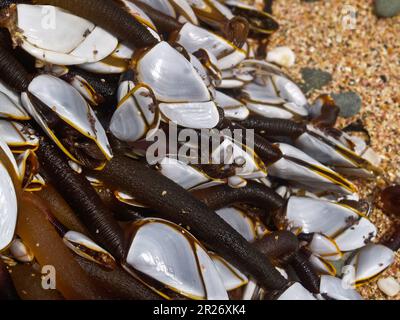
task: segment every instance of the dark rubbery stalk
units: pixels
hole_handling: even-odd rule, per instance
[[[41,164],[46,175],[50,178],[53,185],[64,198],[74,211],[79,218],[89,230],[93,238],[114,256],[117,260],[121,261],[124,257],[125,243],[122,229],[114,219],[112,212],[107,209],[87,179],[82,175],[80,175],[71,169],[66,159],[59,149],[51,142],[42,136],[40,143],[40,147],[37,152]]]
[[[1,79],[9,86],[13,89],[19,92],[26,91],[32,79],[32,75],[29,74],[25,69],[14,57],[9,49],[8,50],[7,44],[1,43],[0,46],[0,71]]]
[[[184,226],[190,226],[191,232],[212,249],[238,268],[256,279],[259,284],[268,290],[283,289],[288,283],[270,263],[267,258],[248,242],[221,218],[204,204],[177,184],[142,163],[123,156],[115,156],[106,166],[102,172],[92,172],[109,185],[134,196],[137,201],[150,206],[164,218]]]
[[[259,208],[275,210],[281,209],[285,204],[284,199],[278,195],[275,191],[268,187],[259,183],[252,181],[247,181],[246,186],[241,188],[233,188],[228,185],[220,185],[204,189],[195,190],[191,193],[197,198],[203,202],[210,208],[214,210],[217,210],[230,205],[240,203],[247,203]]]
[[[278,137],[282,136],[291,138],[296,139],[301,135],[306,132],[306,124],[300,123],[285,119],[267,118],[260,116],[256,115],[252,115],[239,123],[244,127],[254,129],[258,133],[268,137]]]

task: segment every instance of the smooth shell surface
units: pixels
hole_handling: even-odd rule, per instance
[[[129,265],[135,269],[157,280],[173,290],[183,294],[194,299],[227,299],[227,293],[213,262],[201,246],[190,236],[179,227],[170,223],[158,219],[156,220],[147,220],[147,223],[140,225],[133,238],[126,260]]]
[[[349,228],[342,233],[335,237],[335,241],[341,251],[352,251],[362,247],[367,244],[374,239],[377,234],[377,229],[375,225],[369,220],[367,218],[361,217],[361,219],[354,224]]]
[[[190,189],[201,186],[207,184],[211,181],[210,177],[198,170],[197,170],[188,164],[176,159],[169,157],[164,157],[159,163],[160,172],[165,176],[181,186],[186,189]],[[215,181],[216,184],[223,183],[222,181]]]
[[[239,120],[243,120],[248,117],[249,113],[249,109],[239,101],[219,91],[216,91],[216,95],[214,100],[218,106],[222,108],[226,117],[232,119]]]
[[[189,62],[178,52],[174,49],[166,42],[160,42],[148,52],[138,61],[137,68],[139,81],[150,86],[154,92],[157,98],[161,102],[208,102],[211,98],[207,88],[200,76]]]
[[[288,180],[293,181],[313,190],[321,190],[335,192],[341,194],[352,194],[357,191],[356,187],[350,182],[332,170],[317,161],[295,147],[282,143],[277,144],[277,145],[284,155],[285,157],[270,166],[269,167],[269,173],[273,176]],[[296,159],[301,161],[301,164],[292,160]]]
[[[97,62],[103,59],[112,53],[118,45],[118,40],[113,36],[101,28],[94,25],[90,22],[53,6],[45,6],[17,4],[18,23],[18,27],[21,32],[22,48],[38,59],[51,63],[62,65],[68,65]],[[68,37],[64,36],[68,33]]]
[[[180,44],[189,52],[193,53],[200,49],[205,49],[211,52],[218,60],[218,67],[222,70],[231,68],[238,64],[245,59],[246,55],[245,51],[238,48],[223,38],[207,30],[187,22],[182,28],[179,33],[177,41]]]
[[[296,282],[287,289],[277,300],[316,300],[312,294],[300,284],[301,283]]]
[[[38,148],[39,144],[39,139],[34,135],[29,133],[22,123],[18,122],[11,121],[5,120],[0,120],[0,136],[7,145],[13,150],[17,150],[22,151],[26,149],[32,149],[34,150]]]
[[[14,236],[16,225],[18,208],[16,192],[13,182],[5,166],[0,161],[0,252],[6,248],[11,242]],[[2,152],[4,149],[2,145],[0,145]]]
[[[328,201],[303,197],[291,196],[288,201],[286,217],[290,225],[295,228],[300,228],[302,233],[320,233],[331,237],[348,228],[350,222],[351,223],[358,220],[359,216],[355,211],[347,207]]]
[[[2,92],[0,87],[0,118],[10,119],[17,120],[29,120],[30,118],[29,116],[23,109],[20,105],[15,103],[8,95]]]
[[[321,234],[314,234],[313,238],[309,245],[309,248],[313,253],[318,255],[328,260],[336,260],[340,259],[342,255],[340,250],[334,240],[331,239]]]
[[[215,255],[210,254],[221,278],[227,291],[230,291],[238,288],[248,283],[248,278],[238,270],[222,258]]]
[[[145,137],[149,130],[158,128],[159,124],[159,120],[157,106],[153,93],[147,86],[135,86],[133,82],[125,81],[119,86],[119,94],[123,96],[110,122],[110,129],[114,136],[123,141],[133,142]]]
[[[382,245],[378,244],[370,244],[360,249],[350,262],[350,266],[353,266],[355,269],[355,284],[360,285],[370,280],[379,274],[392,264],[394,260],[394,252],[390,249]]]
[[[331,276],[326,275],[322,275],[320,282],[320,290],[321,294],[325,294],[331,298],[337,300],[363,300],[360,294],[355,290],[350,288],[346,289],[341,279]]]
[[[214,102],[210,101],[211,102],[204,102],[170,103],[160,103],[159,108],[164,117],[176,124],[184,127],[196,129],[211,129],[215,127],[219,122],[220,118],[218,110]]]

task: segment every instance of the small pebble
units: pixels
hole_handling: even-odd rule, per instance
[[[340,109],[340,116],[343,117],[347,118],[351,117],[355,115],[360,111],[362,103],[362,101],[360,97],[357,93],[349,91],[350,92],[345,92],[337,94],[332,94],[332,98],[334,99],[335,103]]]
[[[328,84],[332,81],[332,75],[328,72],[319,69],[309,68],[305,68],[301,69],[301,74],[304,82],[301,86],[304,92],[307,93],[313,90],[317,90],[320,89]]]
[[[375,0],[375,14],[379,17],[387,18],[389,17],[393,17],[399,14],[400,12],[400,0]]]
[[[276,47],[268,52],[267,59],[268,63],[269,62],[275,63],[281,66],[289,68],[295,64],[296,57],[294,53],[290,48],[286,47]]]
[[[378,280],[377,284],[380,290],[387,295],[387,296],[392,297],[396,295],[400,292],[400,284],[392,277],[388,277],[386,278],[382,278]]]

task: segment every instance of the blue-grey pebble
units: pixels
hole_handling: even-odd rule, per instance
[[[351,117],[355,115],[360,111],[362,103],[362,99],[361,98],[357,93],[349,91],[350,92],[344,92],[336,94],[332,94],[332,98],[333,98],[336,104],[340,109],[340,116],[346,118],[347,118]]]
[[[375,0],[375,12],[378,17],[385,17],[385,18],[389,17],[393,17],[399,14],[400,14],[400,0]]]

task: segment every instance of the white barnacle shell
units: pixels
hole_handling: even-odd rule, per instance
[[[243,49],[238,48],[225,39],[203,28],[197,26],[187,22],[181,29],[177,37],[177,42],[183,46],[188,52],[193,53],[201,49],[209,50],[218,60],[217,66],[221,70],[229,69],[237,65],[246,58],[246,53]]]
[[[340,175],[317,161],[298,149],[290,145],[282,143],[278,143],[277,145],[282,152],[284,156],[269,167],[269,173],[274,176],[291,181],[294,181],[303,186],[308,190],[313,191],[317,189],[342,194],[352,194],[357,191],[356,187],[350,182]]]
[[[53,112],[67,124],[72,128],[88,139],[94,142],[107,160],[112,159],[112,153],[105,130],[89,105],[76,89],[67,83],[60,79],[49,75],[39,75],[33,79],[28,88],[28,92],[41,101],[42,105],[48,108],[49,112]],[[27,93],[22,93],[22,101],[25,107],[31,115],[54,142],[75,162],[80,163],[62,143],[37,110],[35,103],[31,101]]]
[[[198,18],[192,8],[187,1],[188,0],[169,0],[169,1],[174,7],[177,16],[179,16],[179,21],[181,22],[185,22],[187,21],[192,23],[196,25],[199,24]]]
[[[250,102],[246,102],[246,105],[249,110],[256,114],[269,118],[288,119],[292,119],[295,115],[289,111],[284,108],[284,104],[275,106],[276,105],[271,105],[259,103]]]
[[[27,149],[36,150],[39,146],[39,141],[38,137],[33,134],[29,133],[22,123],[18,122],[11,121],[5,120],[0,120],[0,136],[9,147],[14,151],[18,153],[22,152]]]
[[[360,248],[364,246],[374,239],[377,234],[377,228],[368,218],[362,217],[357,221],[350,227],[335,237],[335,242],[341,251],[352,251]]]
[[[285,292],[281,294],[277,300],[316,300],[312,294],[299,283],[297,282],[296,282],[288,288]]]
[[[13,257],[17,260],[24,263],[32,262],[34,258],[33,252],[22,242],[22,240],[17,238],[12,242],[9,249]]]
[[[379,244],[369,244],[358,250],[358,251],[349,262],[349,266],[354,267],[354,285],[361,285],[371,280],[377,276],[391,265],[394,261],[394,252],[390,249],[383,245]]]
[[[222,280],[227,291],[234,290],[243,286],[249,282],[248,278],[237,269],[229,263],[224,259],[218,256],[213,253],[209,252],[209,254],[211,257]]]
[[[30,118],[28,114],[27,114],[19,103],[17,103],[5,93],[1,91],[1,86],[0,89],[0,118],[2,118],[10,120],[29,120]]]
[[[37,173],[39,166],[38,160],[36,155],[34,151],[28,149],[19,154],[16,155],[15,158],[17,162],[19,171],[19,177],[24,190],[30,185],[33,179],[33,178]]]
[[[176,13],[172,4],[169,0],[140,0],[140,2],[142,2],[150,6],[154,9],[163,13],[171,17],[176,18]]]
[[[132,272],[138,271],[152,278],[171,290],[193,299],[229,299],[226,290],[214,263],[201,244],[188,232],[182,228],[174,224],[164,220],[158,219],[145,219],[132,224],[133,233],[129,250],[126,259],[126,263]],[[167,293],[160,293],[165,296]]]
[[[322,234],[315,233],[308,247],[313,253],[327,260],[334,260],[332,261],[339,260],[342,256],[342,254],[338,246],[334,240]]]
[[[265,178],[267,175],[267,170],[264,163],[250,147],[235,140],[230,137],[224,136],[224,141],[212,151],[211,158],[214,164],[236,165],[235,175],[243,179],[252,179]]]
[[[0,81],[0,118],[10,119],[17,120],[29,120],[30,118],[22,106],[20,94],[16,92],[7,85],[1,80]]]
[[[19,188],[18,181],[18,168],[14,158],[7,145],[0,138],[0,252],[7,248],[13,239],[16,226],[18,209],[17,196],[17,188]]]
[[[87,63],[93,63],[102,60],[111,54],[118,45],[118,39],[103,29],[94,25],[91,22],[56,7],[50,6],[17,4],[17,31],[13,36],[17,38],[22,48],[38,59],[43,60],[49,63],[61,65],[73,65]]]
[[[332,276],[326,275],[322,275],[320,279],[320,293],[328,296],[329,298],[337,300],[364,300],[361,296],[357,291],[352,288],[347,288],[344,284],[342,279]]]
[[[286,217],[291,227],[300,229],[304,233],[319,233],[333,238],[338,234],[342,232],[352,225],[353,222],[359,220],[359,214],[353,209],[334,202],[306,197],[291,196],[287,202]]]
[[[93,73],[100,74],[120,74],[128,70],[129,66],[129,60],[133,56],[134,51],[121,43],[117,48],[111,55],[104,59],[98,62],[81,64],[79,66],[80,68]]]
[[[144,11],[131,1],[127,0],[121,0],[121,2],[125,7],[126,10],[137,20],[143,24],[151,28],[152,28],[155,32],[157,29],[153,22],[150,18]]]
[[[249,114],[250,113],[248,108],[241,102],[217,90],[216,95],[214,100],[220,108],[221,107],[224,111],[224,113],[227,118],[234,120],[243,120],[247,118]]]
[[[291,106],[296,113],[303,116],[307,116],[309,112],[309,105],[307,99],[301,90],[290,77],[283,73],[281,69],[275,65],[264,61],[252,59],[249,59],[242,62],[239,67],[240,68],[248,70],[252,70],[255,74],[255,81],[251,84],[262,87],[266,96],[273,96],[278,97],[292,104]]]
[[[111,254],[98,245],[92,240],[86,236],[78,232],[72,231],[67,231],[63,237],[63,240],[66,246],[80,256],[96,263],[104,266],[108,268],[113,268],[115,264],[115,260]]]
[[[159,107],[162,114],[165,118],[181,126],[194,129],[211,129],[215,127],[219,122],[219,113],[214,102],[212,100],[207,102],[167,103],[160,103]]]
[[[161,42],[146,53],[137,63],[138,81],[149,86],[152,90],[159,103],[159,108],[166,120],[173,122],[181,126],[200,129],[205,128],[209,129],[215,127],[218,123],[220,119],[218,110],[214,102],[212,102],[210,93],[206,85],[191,63],[181,54],[165,42]]]
[[[188,60],[166,42],[161,42],[151,49],[139,60],[137,65],[138,77],[139,82],[145,83],[151,87],[159,101],[166,102],[201,102],[210,101],[210,95],[205,84],[195,70]]]
[[[135,86],[132,81],[123,81],[119,87],[118,95],[121,97],[119,105],[114,113],[110,123],[110,130],[114,135],[114,136],[123,141],[132,142],[139,140],[145,137],[150,138],[149,131],[152,130],[154,131],[158,129],[160,122],[160,118],[156,100],[152,91],[147,85],[140,84]]]
[[[209,187],[212,185],[224,184],[223,180],[219,180],[211,178],[206,174],[195,168],[189,164],[177,159],[170,157],[165,157],[159,161],[158,167],[161,173],[168,178],[181,186],[186,189],[191,189],[205,187],[203,186]]]
[[[334,268],[333,264],[326,260],[313,254],[311,254],[309,260],[313,268],[318,274],[335,276],[337,272],[335,266]]]
[[[337,171],[346,174],[366,178],[370,178],[374,176],[373,173],[378,170],[368,160],[364,159],[352,150],[350,149],[339,140],[329,135],[312,125],[307,125],[307,131],[297,138],[295,142],[296,146],[314,158],[322,163],[333,167]]]
[[[242,90],[245,94],[248,101],[255,104],[271,106],[276,105],[298,116],[305,117],[309,114],[306,108],[307,101],[303,99],[302,93],[297,92],[298,88],[289,80],[283,77],[272,75],[263,76],[263,80],[262,84],[254,82],[249,83],[244,86]]]

